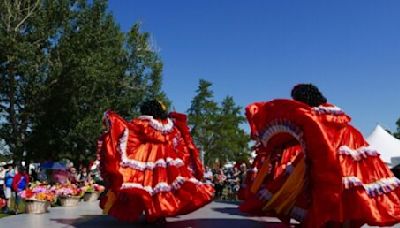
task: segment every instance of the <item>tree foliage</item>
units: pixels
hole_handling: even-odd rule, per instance
[[[165,94],[161,91],[162,79],[162,62],[156,51],[152,49],[149,33],[141,32],[139,24],[135,24],[127,34],[122,33],[108,9],[106,0],[89,1],[85,0],[5,0],[0,3],[1,11],[0,49],[5,51],[0,53],[0,85],[1,125],[0,132],[16,161],[22,159],[31,160],[69,158],[73,160],[87,159],[93,154],[96,140],[101,131],[101,118],[104,111],[110,107],[128,118],[137,115],[137,105],[146,99],[157,98],[169,103]]]
[[[241,107],[237,106],[231,96],[228,96],[219,104],[213,100],[213,92],[211,89],[212,83],[204,80],[200,80],[196,95],[192,100],[191,106],[188,111],[189,123],[192,127],[192,135],[196,144],[201,150],[204,156],[204,163],[210,166],[216,163],[218,163],[222,165],[229,161],[247,161],[250,154],[248,143],[249,143],[249,138],[245,131],[239,127],[241,124],[245,123],[245,119],[241,112]]]
[[[397,131],[394,133],[394,137],[398,138],[399,140],[400,138],[400,118],[399,118],[396,123],[397,127]]]

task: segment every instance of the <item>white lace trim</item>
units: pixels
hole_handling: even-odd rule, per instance
[[[184,165],[184,164],[183,160],[178,158],[174,159],[173,158],[167,157],[167,159],[160,159],[154,162],[143,162],[135,160],[130,159],[121,162],[121,166],[125,167],[129,167],[135,169],[140,170],[142,171],[146,169],[151,170],[158,167],[162,167],[166,168],[168,166],[173,166],[180,167]]]
[[[352,149],[347,146],[341,146],[338,150],[338,154],[346,155],[350,155],[355,161],[359,161],[362,159],[367,157],[368,156],[376,156],[380,155],[378,151],[375,149],[369,146],[364,146],[359,148],[355,150]]]
[[[279,133],[287,133],[294,137],[300,144],[302,148],[303,152],[305,149],[305,142],[303,139],[303,131],[298,127],[290,121],[277,119],[277,120],[272,121],[269,125],[268,124],[264,131],[261,135],[261,139],[260,141],[264,144],[262,145],[266,146],[269,140],[275,135]]]
[[[372,197],[386,193],[391,192],[400,185],[400,181],[399,179],[395,177],[383,178],[372,183],[368,184],[363,184],[359,178],[357,177],[351,176],[349,177],[342,177],[342,182],[344,186],[345,189],[349,189],[352,187],[358,186],[362,186],[370,197]]]
[[[133,188],[142,189],[149,193],[151,195],[153,195],[160,192],[168,192],[172,191],[177,190],[186,182],[190,182],[194,184],[204,184],[195,178],[187,178],[180,176],[178,176],[174,181],[173,183],[169,184],[165,182],[161,182],[157,184],[154,188],[151,186],[143,186],[142,184],[134,183],[126,183],[122,184],[121,189],[129,189]]]
[[[154,129],[162,132],[165,133],[172,131],[174,124],[172,120],[168,118],[166,124],[164,124],[159,121],[155,119],[151,116],[140,116],[137,118],[145,120],[149,120],[150,122],[150,124]]]
[[[170,157],[167,157],[166,160],[162,158],[154,162],[143,162],[136,160],[127,158],[127,152],[126,154],[127,147],[127,143],[129,136],[129,129],[126,128],[123,132],[122,136],[119,140],[119,150],[121,157],[121,161],[120,165],[123,167],[129,167],[134,169],[143,170],[147,169],[151,170],[157,167],[162,167],[173,166],[180,167],[184,165],[184,163],[182,159],[178,158],[174,159]]]
[[[341,108],[337,107],[338,106],[330,107],[318,106],[320,107],[313,107],[312,110],[319,114],[324,114],[339,115],[343,115],[344,113]]]

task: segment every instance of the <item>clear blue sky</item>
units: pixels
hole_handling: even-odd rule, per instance
[[[143,31],[149,31],[164,63],[164,72],[163,89],[172,101],[177,111],[186,111],[189,107],[198,85],[199,78],[203,78],[212,82],[216,101],[220,101],[227,95],[233,96],[238,105],[244,107],[251,102],[281,98],[288,98],[293,85],[304,82],[317,84],[329,101],[344,109],[353,118],[352,123],[366,135],[370,133],[377,123],[390,130],[395,130],[395,122],[400,116],[400,1],[378,1],[374,0],[342,1],[264,1],[200,0],[170,1],[160,0],[132,1],[110,0],[109,7],[123,31],[127,31],[136,22],[141,21]]]

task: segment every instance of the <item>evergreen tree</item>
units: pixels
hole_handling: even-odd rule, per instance
[[[200,80],[196,95],[192,100],[191,107],[188,111],[189,123],[192,128],[192,135],[196,144],[201,150],[204,156],[204,163],[209,166],[211,166],[216,163],[222,165],[229,161],[247,161],[250,154],[248,143],[249,141],[249,137],[244,130],[240,128],[241,124],[245,123],[245,119],[243,115],[241,115],[241,107],[237,106],[231,96],[226,97],[222,102],[220,107],[213,99],[213,92],[211,89],[212,83],[204,80]]]
[[[213,99],[213,92],[211,89],[212,83],[202,79],[199,82],[198,90],[197,88],[196,92],[196,96],[192,99],[191,106],[188,110],[188,119],[189,124],[192,128],[191,132],[193,137],[194,141],[199,148],[203,157],[205,163],[208,164],[213,162],[215,157],[212,152],[215,146],[215,126],[217,115],[218,109],[218,105]]]
[[[218,138],[216,147],[214,153],[219,154],[219,159],[222,164],[228,161],[247,161],[250,155],[250,150],[248,144],[250,140],[249,136],[244,130],[240,128],[240,125],[245,123],[246,121],[245,117],[241,113],[242,108],[236,105],[232,96],[227,96],[222,102],[220,111],[217,122],[219,126],[216,129],[218,132],[217,136]]]
[[[397,131],[394,133],[394,137],[398,138],[399,140],[400,138],[400,118],[399,118],[396,123],[397,127]]]

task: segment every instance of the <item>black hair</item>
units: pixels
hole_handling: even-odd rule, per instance
[[[311,84],[298,84],[292,89],[291,94],[292,98],[297,101],[300,101],[309,105],[309,106],[316,107],[327,102],[327,100],[315,85]]]
[[[140,111],[142,115],[146,115],[151,116],[156,119],[167,119],[168,115],[167,111],[165,110],[164,109],[160,102],[156,100],[148,100],[144,102],[143,102],[140,108]]]
[[[18,172],[23,173],[27,172],[26,171],[26,168],[24,166],[20,165],[17,167]]]

